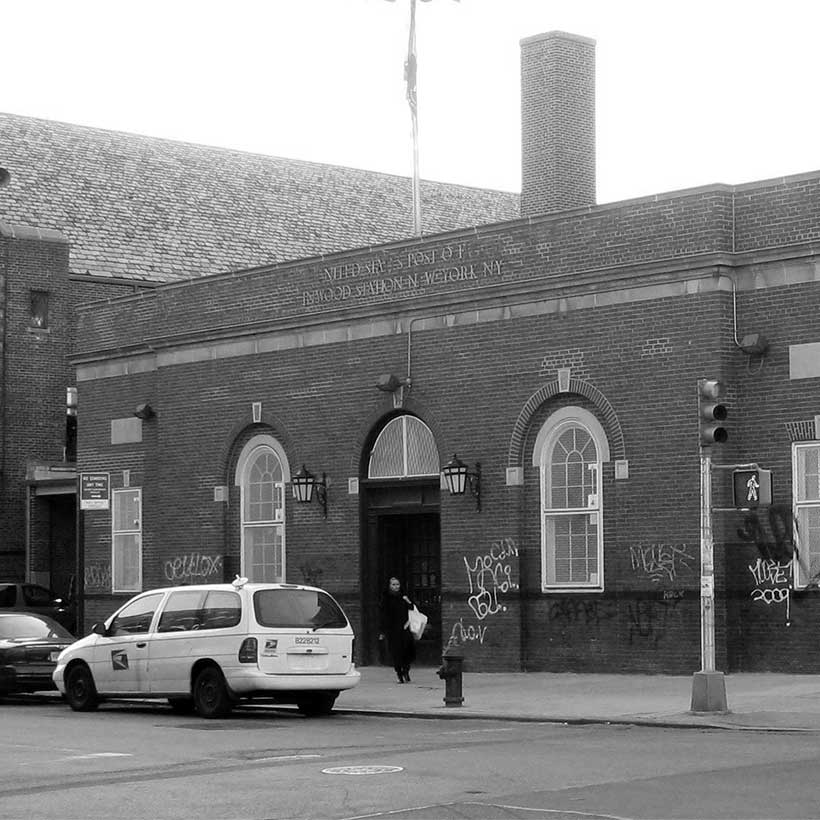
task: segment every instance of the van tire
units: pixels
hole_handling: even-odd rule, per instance
[[[67,673],[65,682],[66,688],[65,697],[72,710],[80,712],[96,710],[99,704],[99,699],[91,672],[85,664],[80,663],[70,668]]]
[[[331,714],[338,694],[334,692],[320,692],[309,696],[305,696],[300,699],[297,704],[299,710],[304,716],[311,717],[326,716]]]
[[[228,716],[233,706],[223,675],[218,667],[211,665],[203,668],[196,676],[193,687],[193,701],[197,713],[203,718],[218,718]]]

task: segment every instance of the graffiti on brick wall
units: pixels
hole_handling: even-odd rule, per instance
[[[581,599],[573,597],[566,597],[553,601],[549,606],[548,617],[551,622],[555,622],[560,626],[567,627],[575,625],[582,625],[586,627],[599,627],[605,622],[617,616],[617,611],[614,603],[606,600],[588,599]]]
[[[784,602],[788,603],[790,588],[790,582],[792,565],[792,561],[780,562],[768,559],[758,558],[755,564],[749,565],[749,570],[754,580],[754,588],[751,594],[752,600],[756,602],[762,602],[767,605]]]
[[[450,641],[454,641],[458,643],[477,642],[483,644],[487,631],[488,627],[480,625],[475,625],[469,624],[465,626],[462,617],[452,627],[450,635]]]
[[[653,583],[659,584],[663,582],[675,583],[680,568],[689,569],[695,560],[686,544],[681,545],[658,543],[649,543],[630,547],[631,565],[634,572],[648,576]]]
[[[785,603],[785,625],[790,627],[791,578],[796,568],[794,561],[800,562],[801,573],[805,568],[795,542],[797,524],[790,506],[785,504],[774,504],[767,508],[746,511],[741,526],[736,533],[744,541],[755,545],[760,557],[757,562],[749,567],[755,584],[751,594],[752,601],[768,604]],[[818,583],[817,575],[807,578],[807,583]]]
[[[480,622],[506,609],[499,597],[519,586],[512,576],[513,568],[507,559],[518,556],[518,547],[513,539],[505,538],[493,543],[489,551],[483,555],[478,556],[471,562],[464,558],[469,587],[468,605]]]
[[[194,552],[189,554],[175,557],[164,562],[164,575],[167,580],[178,585],[192,583],[202,583],[215,576],[221,576],[223,571],[223,555],[210,556]]]
[[[514,578],[514,567],[510,560],[518,557],[519,551],[515,540],[511,538],[503,538],[493,542],[487,552],[469,560],[463,557],[468,583],[468,594],[467,603],[478,623],[465,625],[463,617],[455,622],[450,633],[450,640],[460,643],[475,642],[483,644],[489,628],[481,622],[499,613],[506,611],[506,606],[503,602],[503,595],[519,587],[518,582]]]
[[[633,600],[626,604],[625,610],[628,622],[628,639],[630,644],[648,643],[655,647],[671,636],[672,621],[677,618],[677,609],[684,596],[682,591],[672,591],[667,596],[665,592],[661,598],[641,598]],[[619,617],[618,605],[614,600],[604,599],[581,599],[573,597],[565,597],[551,603],[548,612],[549,621],[560,628],[581,627],[589,629],[599,629],[608,622]]]
[[[299,566],[299,570],[302,576],[302,581],[305,585],[314,586],[321,586],[321,578],[323,574],[323,571],[321,567],[309,561],[307,561]]]
[[[86,592],[90,592],[101,591],[110,592],[112,588],[111,563],[107,561],[100,561],[98,562],[87,562],[84,568],[84,587]]]
[[[769,507],[758,510],[751,510],[745,513],[741,526],[737,531],[738,536],[745,542],[754,544],[763,559],[783,562],[791,560],[795,550],[793,534],[796,530],[797,524],[793,517],[791,507],[783,504],[774,504]]]
[[[648,643],[655,648],[665,640],[673,638],[672,629],[678,618],[677,611],[681,598],[665,598],[661,600],[645,599],[636,599],[628,604],[629,634],[629,641],[631,645],[639,642],[643,644]]]

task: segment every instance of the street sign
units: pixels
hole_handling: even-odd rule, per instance
[[[110,473],[81,473],[79,477],[80,483],[80,510],[108,510],[110,506]]]
[[[754,508],[766,506],[770,506],[772,502],[772,492],[771,471],[760,469],[741,469],[733,471],[733,500],[735,508]]]

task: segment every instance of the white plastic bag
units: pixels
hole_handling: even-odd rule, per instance
[[[414,605],[412,609],[408,611],[409,629],[415,640],[420,640],[427,625],[428,619],[426,615],[420,612],[416,606]]]

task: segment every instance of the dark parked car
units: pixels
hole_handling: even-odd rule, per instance
[[[75,609],[68,601],[56,595],[51,590],[36,584],[21,582],[0,582],[0,612],[11,611],[27,611],[49,616],[65,627],[68,631],[75,631]]]
[[[18,613],[0,612],[0,696],[18,692],[31,692],[56,689],[52,676],[59,653],[76,640],[63,626],[47,616],[23,612]]]

